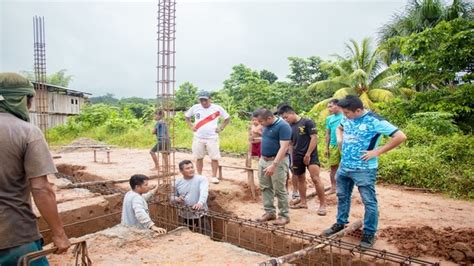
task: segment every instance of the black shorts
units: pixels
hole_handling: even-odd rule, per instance
[[[169,153],[170,151],[170,142],[169,140],[167,141],[160,141],[156,144],[154,145],[150,151],[153,152],[158,153],[156,152]]]
[[[311,156],[309,165],[307,165],[304,164],[304,157],[298,156],[296,156],[292,159],[294,159],[292,163],[291,169],[293,174],[296,175],[303,175],[305,172],[307,167],[310,165],[316,165],[320,166],[320,164],[317,153],[313,153]]]

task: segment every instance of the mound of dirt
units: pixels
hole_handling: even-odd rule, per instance
[[[390,227],[381,230],[379,237],[387,238],[389,243],[394,244],[402,254],[417,257],[421,255],[428,255],[445,258],[459,263],[463,262],[465,263],[474,262],[474,255],[472,251],[474,247],[474,229],[470,228],[453,229],[449,227],[434,230],[431,226],[416,227],[412,226],[407,228],[395,227]]]

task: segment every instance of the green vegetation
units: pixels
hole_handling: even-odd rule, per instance
[[[359,43],[352,39],[346,46],[348,55],[336,57],[334,61],[325,61],[316,55],[307,58],[289,57],[289,68],[288,81],[282,81],[273,73],[267,69],[256,70],[240,64],[234,66],[229,77],[224,81],[221,89],[212,92],[213,101],[224,107],[232,116],[232,122],[221,134],[221,147],[223,151],[243,154],[247,152],[247,130],[249,123],[249,113],[260,107],[274,108],[283,101],[292,105],[296,111],[317,121],[319,135],[318,144],[321,162],[325,165],[324,150],[324,123],[326,99],[333,97],[340,98],[348,94],[358,95],[369,109],[379,113],[406,133],[409,139],[400,147],[380,157],[379,181],[389,183],[431,189],[455,197],[474,199],[474,142],[473,131],[474,89],[472,69],[474,39],[472,3],[456,0],[449,6],[437,0],[410,1],[404,13],[395,14],[394,19],[381,28],[378,47],[374,47],[368,38]],[[52,145],[65,144],[79,137],[87,137],[124,147],[150,148],[156,140],[150,132],[154,125],[153,114],[157,100],[135,98],[115,99],[111,93],[91,99],[91,104],[86,106],[79,116],[70,119],[67,124],[51,129],[49,135]],[[174,136],[174,147],[191,148],[192,132],[187,128],[182,111],[194,104],[198,88],[189,82],[183,82],[177,91],[174,106],[179,111],[174,118],[171,131]]]

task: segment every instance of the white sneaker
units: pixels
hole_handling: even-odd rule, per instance
[[[211,183],[216,184],[217,184],[221,181],[216,177],[211,177]]]

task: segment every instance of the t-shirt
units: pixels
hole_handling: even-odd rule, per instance
[[[296,159],[296,157],[304,157],[309,147],[311,139],[311,135],[317,134],[317,129],[314,123],[311,119],[301,118],[297,123],[291,124],[292,132],[292,137],[293,155]],[[315,148],[311,155],[317,153],[317,148]]]
[[[268,157],[272,157],[277,155],[278,151],[280,148],[280,141],[287,141],[291,140],[292,132],[291,128],[287,122],[282,119],[283,118],[278,117],[275,122],[271,125],[263,128],[262,139],[262,147],[261,145],[262,156]]]
[[[42,133],[39,128],[8,113],[0,112],[0,228],[0,249],[4,249],[17,246],[37,240],[41,238],[36,221],[36,217],[32,210],[30,192],[31,194],[29,179],[55,173],[57,172],[46,142]]]
[[[191,207],[196,204],[199,203],[203,204],[203,210],[206,211],[208,210],[207,202],[209,185],[207,178],[203,176],[199,175],[195,175],[190,179],[185,179],[182,177],[176,179],[175,184],[174,196],[172,199],[172,201],[177,197],[183,196],[185,205]],[[180,210],[180,216],[188,219],[192,219],[199,218],[199,215],[185,210]]]
[[[157,121],[157,122],[155,125],[157,140],[160,143],[166,140],[169,140],[169,133],[167,124],[163,121],[159,120],[161,121]]]
[[[337,146],[337,142],[336,131],[337,128],[340,124],[341,119],[344,117],[341,111],[340,113],[331,115],[326,118],[326,129],[329,130],[330,130],[330,145],[335,146]]]
[[[153,191],[147,193],[142,196],[134,191],[130,191],[126,193],[123,201],[121,221],[121,225],[136,227],[140,229],[149,229],[154,224],[149,215],[149,211],[147,202],[153,195]]]
[[[375,113],[369,112],[365,112],[362,116],[352,120],[348,119],[345,116],[341,121],[341,125],[343,128],[343,136],[342,151],[341,166],[352,169],[374,169],[378,167],[378,158],[376,157],[366,161],[362,160],[361,157],[364,153],[363,151],[376,149],[382,135],[391,136],[397,132],[399,129]]]
[[[194,126],[198,129],[194,132],[194,136],[201,138],[218,138],[218,134],[215,132],[217,128],[218,124],[218,118],[221,117],[225,119],[229,118],[229,114],[220,106],[216,104],[211,104],[208,108],[204,108],[201,104],[194,104],[185,114],[186,117],[191,118],[193,115],[195,119],[195,123]]]

